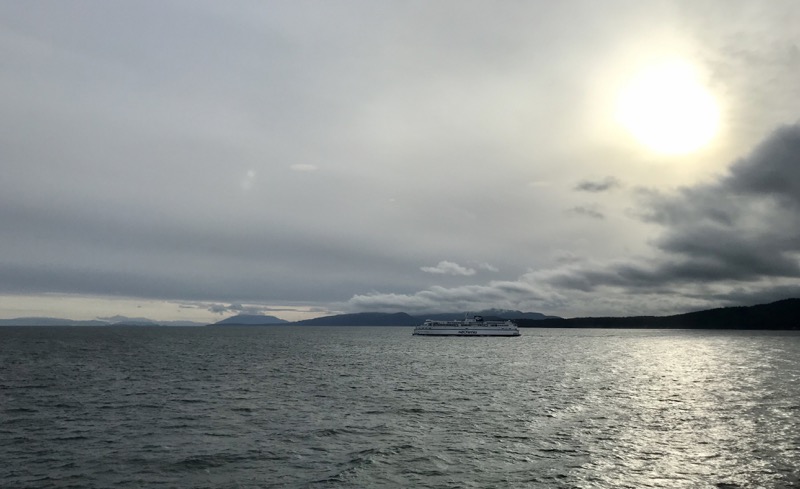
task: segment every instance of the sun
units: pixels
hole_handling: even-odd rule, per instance
[[[678,60],[659,63],[649,66],[635,75],[621,91],[616,104],[616,119],[638,141],[654,151],[666,154],[687,154],[698,150],[709,144],[719,130],[719,107],[714,97],[700,81],[693,67],[687,62]]]

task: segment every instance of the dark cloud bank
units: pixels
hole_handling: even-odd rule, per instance
[[[633,260],[603,267],[577,268],[550,277],[550,284],[562,288],[590,291],[602,286],[625,287],[629,292],[678,291],[683,286],[709,286],[704,292],[720,301],[732,303],[750,303],[800,294],[800,286],[791,282],[800,277],[800,167],[800,124],[779,127],[746,157],[734,162],[727,173],[713,183],[683,188],[671,194],[643,190],[641,218],[663,227],[663,233],[652,243],[661,255],[649,263]],[[595,191],[599,186],[587,183],[582,190]]]

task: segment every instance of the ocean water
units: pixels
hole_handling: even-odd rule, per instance
[[[247,328],[0,328],[0,488],[407,488],[800,488],[800,333],[792,332],[525,329],[520,338],[452,338],[411,336],[411,328],[255,327]]]

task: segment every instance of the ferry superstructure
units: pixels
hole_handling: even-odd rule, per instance
[[[519,330],[516,324],[510,320],[500,321],[484,320],[480,315],[462,320],[425,320],[422,325],[415,327],[412,335],[431,336],[520,336]]]

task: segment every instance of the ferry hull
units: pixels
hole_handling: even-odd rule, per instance
[[[465,329],[415,329],[412,335],[427,336],[506,336],[504,337],[520,336],[520,332],[517,330],[477,329]]]

